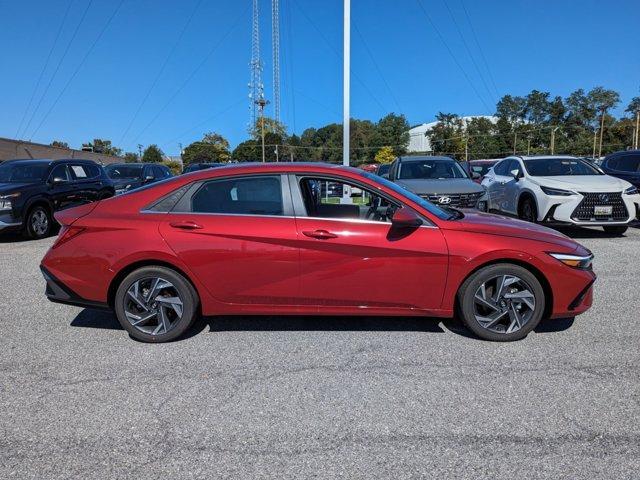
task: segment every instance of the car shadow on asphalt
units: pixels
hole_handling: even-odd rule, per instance
[[[352,316],[216,316],[216,317],[200,317],[194,324],[178,341],[187,339],[206,331],[210,333],[221,332],[266,331],[316,331],[389,332],[445,333],[445,329],[460,336],[477,339],[464,325],[459,318],[446,319],[423,317],[374,317]],[[124,330],[113,313],[103,310],[83,309],[70,324],[74,327],[103,329]],[[575,318],[544,320],[533,330],[537,333],[559,332],[569,329],[573,324]]]
[[[564,234],[573,239],[581,239],[604,238],[621,238],[625,236],[625,234],[621,235],[608,233],[601,229],[597,229],[598,227],[587,228],[571,227],[557,227],[556,230]]]

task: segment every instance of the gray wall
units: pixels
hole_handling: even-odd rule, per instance
[[[0,138],[0,161],[19,159],[39,158],[54,159],[74,158],[92,160],[104,164],[122,162],[123,158],[108,155],[78,150],[61,148],[40,144],[10,139]]]

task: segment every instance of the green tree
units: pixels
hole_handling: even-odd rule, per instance
[[[182,166],[180,162],[172,160],[167,160],[169,161],[164,161],[163,164],[168,167],[171,171],[173,175],[180,175],[182,172]]]
[[[93,140],[94,141],[82,145],[91,147],[93,152],[105,154],[105,155],[120,156],[122,155],[122,149],[113,146],[111,140],[101,139],[97,138]]]
[[[633,116],[635,116],[637,112],[640,112],[640,97],[633,97],[629,104],[628,105],[625,110],[626,113],[630,113]]]
[[[550,114],[551,103],[549,102],[550,92],[541,92],[537,90],[532,90],[526,97],[526,117],[527,121],[535,125],[540,125],[547,121]]]
[[[527,99],[523,97],[518,96],[504,95],[498,102],[496,106],[496,116],[505,120],[513,126],[523,123],[526,117],[527,107]]]
[[[375,155],[375,161],[380,164],[386,164],[390,163],[394,161],[396,157],[393,148],[389,147],[390,146],[385,146],[380,149]]]
[[[69,149],[69,146],[67,142],[60,141],[56,140],[53,140],[50,145],[54,147]]]
[[[287,134],[286,131],[286,126],[282,123],[272,118],[268,117],[264,117],[264,129],[265,135],[268,133],[273,133],[278,135],[282,138],[285,138]],[[258,117],[255,124],[250,130],[249,133],[252,138],[256,140],[261,140],[262,124],[262,120]]]
[[[464,128],[464,121],[456,114],[439,112],[436,116],[438,123],[429,131],[425,133],[429,138],[432,150],[436,153],[461,158],[465,151]]]
[[[391,113],[377,121],[373,134],[372,143],[373,146],[381,147],[387,145],[392,147],[395,155],[400,156],[406,153],[410,138],[409,132],[410,126],[404,115],[398,115]]]
[[[226,162],[231,158],[229,142],[221,135],[214,132],[211,132],[204,135],[201,141],[194,142],[185,148],[182,155],[182,158],[185,165],[193,163],[208,162]]]
[[[123,158],[126,163],[134,163],[139,162],[139,158],[137,153],[129,152],[128,152],[124,154]]]
[[[261,161],[261,150],[260,143],[255,140],[251,139],[238,144],[231,154],[231,160],[239,162],[252,162]]]
[[[163,163],[163,152],[157,145],[153,144],[147,147],[144,151],[142,157],[142,162],[149,163]]]

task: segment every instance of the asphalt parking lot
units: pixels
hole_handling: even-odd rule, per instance
[[[19,241],[12,237],[0,238],[0,269],[2,281],[0,332],[0,478],[66,479],[71,478],[419,478],[532,478],[637,479],[640,471],[640,230],[633,229],[623,238],[609,238],[596,231],[569,232],[595,253],[598,277],[594,308],[574,320],[548,321],[523,341],[509,344],[488,343],[471,338],[455,321],[385,318],[219,318],[203,320],[188,338],[170,344],[148,345],[131,341],[111,314],[48,303],[43,295],[44,285],[37,264],[53,240]]]

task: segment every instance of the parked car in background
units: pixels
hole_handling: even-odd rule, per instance
[[[113,184],[100,165],[90,160],[45,160],[22,160],[6,161],[0,164],[0,230],[22,230],[28,237],[36,239],[49,235],[55,223],[53,215],[57,211],[110,197],[116,193]]]
[[[224,163],[206,163],[192,163],[185,166],[182,172],[184,174],[189,173],[194,171],[198,171],[210,168],[214,168],[221,167],[228,164]]]
[[[489,193],[489,209],[515,216],[527,221],[580,226],[602,226],[607,233],[622,234],[627,230],[628,224],[638,217],[640,209],[640,196],[637,188],[626,181],[605,174],[596,166],[585,160],[569,156],[532,156],[530,157],[509,157],[501,161],[492,168],[483,181]]]
[[[390,181],[359,169],[318,163],[270,163],[238,165],[180,176],[106,201],[59,213],[64,229],[41,263],[48,298],[55,302],[114,310],[123,328],[135,339],[151,342],[170,341],[184,334],[198,315],[336,315],[452,317],[457,310],[470,330],[485,340],[508,341],[524,338],[544,317],[564,318],[582,313],[591,307],[594,275],[591,269],[592,253],[564,235],[544,227],[479,212],[443,209]],[[364,204],[333,203],[321,196],[317,183],[336,182],[348,189],[360,188],[368,200]]]
[[[488,160],[480,159],[478,160],[471,160],[467,162],[461,162],[467,172],[474,182],[480,183],[484,177],[488,172],[500,159],[492,159]]]
[[[434,203],[455,208],[475,208],[486,211],[487,205],[487,197],[484,187],[472,181],[470,177],[457,161],[448,157],[424,156],[406,156],[397,158],[392,164],[388,175],[390,180],[402,186],[424,198]]]
[[[640,187],[640,150],[628,150],[614,153],[606,156],[601,165],[602,170],[609,175],[620,178],[629,182],[639,189]]]
[[[110,164],[105,167],[105,171],[114,183],[116,195],[121,194],[148,184],[163,180],[172,176],[170,169],[166,166],[161,164],[141,163],[121,163],[117,164]]]
[[[388,178],[389,171],[391,167],[391,163],[386,163],[388,164],[380,164],[376,169],[375,174],[382,177],[385,177],[385,174]]]

